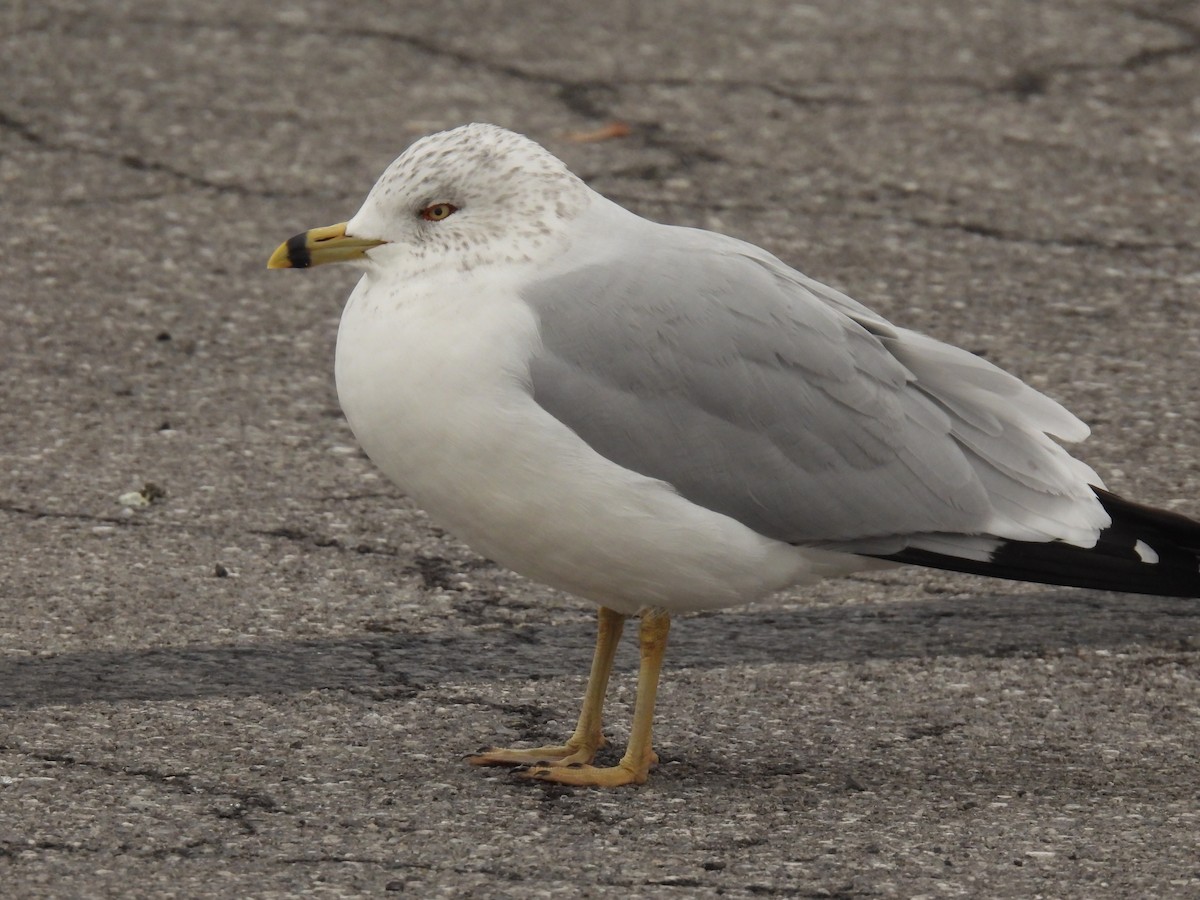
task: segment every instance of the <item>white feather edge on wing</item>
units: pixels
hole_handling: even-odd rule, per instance
[[[772,256],[749,253],[747,258],[826,303],[871,332],[913,376],[913,385],[940,406],[950,418],[952,434],[970,458],[993,503],[993,514],[983,531],[1010,540],[1039,541],[1060,540],[1082,547],[1094,546],[1101,530],[1112,523],[1090,487],[1105,487],[1094,469],[1072,456],[1049,436],[1068,442],[1083,441],[1091,430],[1064,406],[981,357],[928,336],[896,326],[845,294],[793,270]],[[909,537],[903,544],[945,553],[957,545],[959,555],[985,559],[997,542],[984,536],[939,534]],[[861,552],[878,552],[873,546],[889,543],[872,541],[843,547]]]

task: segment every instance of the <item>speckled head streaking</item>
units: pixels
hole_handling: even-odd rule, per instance
[[[490,124],[471,124],[421,138],[392,163],[375,184],[360,210],[347,224],[346,234],[356,238],[380,239],[388,243],[371,251],[370,261],[385,267],[402,266],[408,273],[436,267],[470,269],[482,264],[524,261],[586,206],[593,193],[562,162],[530,139]]]

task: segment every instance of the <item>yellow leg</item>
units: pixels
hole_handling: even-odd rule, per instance
[[[616,766],[600,768],[588,764],[552,767],[538,766],[528,772],[527,777],[541,781],[569,785],[607,787],[646,783],[651,765],[658,761],[652,749],[652,725],[659,678],[670,626],[670,614],[660,610],[647,610],[642,613],[639,632],[640,652],[640,664],[635,709],[627,751]]]
[[[467,761],[473,765],[484,766],[516,766],[535,765],[545,767],[590,764],[599,748],[605,744],[601,728],[603,705],[616,651],[623,629],[626,616],[601,606],[598,613],[598,634],[590,675],[577,726],[574,733],[565,744],[527,749],[513,749],[493,748],[469,757]]]

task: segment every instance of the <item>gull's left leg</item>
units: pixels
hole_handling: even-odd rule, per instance
[[[528,749],[493,748],[467,758],[469,764],[481,766],[566,766],[591,763],[597,750],[606,743],[601,730],[602,709],[617,647],[622,633],[626,616],[606,607],[600,607],[598,614],[598,628],[597,641],[589,679],[576,730],[564,745],[547,746]]]
[[[540,766],[529,770],[527,777],[541,781],[568,785],[606,787],[645,783],[651,765],[658,761],[652,749],[652,724],[658,684],[670,626],[670,617],[666,611],[650,609],[642,613],[639,631],[640,663],[634,716],[627,751],[615,767],[595,767],[590,764],[552,767]]]

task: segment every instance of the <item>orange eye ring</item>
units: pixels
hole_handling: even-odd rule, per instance
[[[440,221],[445,219],[458,210],[458,207],[448,202],[439,202],[430,205],[421,210],[419,214],[421,218],[427,221]]]

